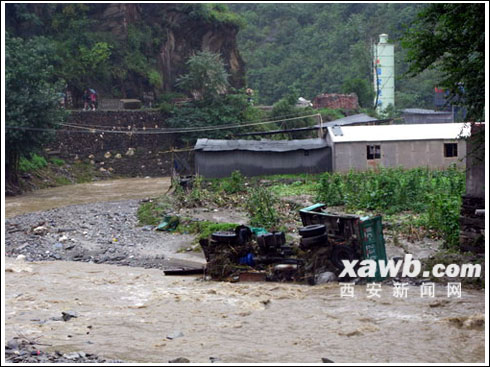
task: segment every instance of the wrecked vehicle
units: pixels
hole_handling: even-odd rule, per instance
[[[372,217],[327,212],[325,204],[317,204],[300,210],[300,215],[304,228],[299,231],[302,236],[301,243],[303,247],[307,246],[310,250],[307,254],[309,261],[306,270],[310,277],[325,271],[331,271],[337,274],[344,268],[342,261],[362,260],[367,259],[378,261],[386,261],[385,241],[383,236],[381,215]],[[312,231],[316,228],[322,228],[323,225],[326,232],[322,235],[313,236]],[[378,282],[381,278],[378,270],[374,279]],[[312,230],[307,231],[308,227]],[[320,229],[315,232],[319,233]]]
[[[286,243],[286,235],[282,232],[267,232],[259,228],[239,226],[234,231],[216,232],[209,238],[199,240],[207,261],[206,272],[213,280],[254,281],[261,280],[306,282],[310,284],[318,283],[319,278],[333,280],[344,268],[342,260],[370,259],[377,260],[387,260],[380,216],[370,217],[361,217],[357,215],[341,214],[327,212],[325,204],[316,204],[309,207],[301,209],[299,213],[304,227],[297,229],[301,237],[299,245]],[[373,280],[381,280],[378,273]]]

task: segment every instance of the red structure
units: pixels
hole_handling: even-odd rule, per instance
[[[359,109],[358,98],[356,94],[352,93],[353,94],[323,94],[316,96],[313,100],[313,108],[317,109],[322,108],[347,109],[352,110]]]

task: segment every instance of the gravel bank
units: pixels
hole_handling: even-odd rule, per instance
[[[7,363],[87,363],[122,363],[125,361],[117,360],[108,360],[100,357],[94,354],[82,352],[64,353],[57,351],[50,353],[42,351],[35,342],[29,341],[22,339],[13,338],[5,345],[5,358]]]
[[[27,261],[60,260],[102,263],[163,269],[192,264],[205,264],[202,253],[188,252],[178,253],[181,249],[190,247],[194,237],[190,235],[182,235],[163,232],[155,232],[151,226],[138,226],[136,214],[140,200],[121,201],[69,206],[42,212],[31,213],[6,219],[5,224],[6,240],[6,256],[24,255]]]

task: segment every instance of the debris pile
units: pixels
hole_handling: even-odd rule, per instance
[[[71,363],[124,363],[120,360],[107,360],[91,353],[86,353],[82,351],[70,353],[63,353],[56,351],[53,353],[48,353],[41,350],[36,346],[40,345],[34,341],[31,341],[25,338],[13,338],[5,344],[5,359],[7,363],[62,363],[66,364]]]
[[[361,217],[354,215],[343,215],[327,212],[323,203],[299,210],[304,227],[298,229],[301,238],[299,244],[286,244],[286,235],[282,232],[267,232],[260,228],[250,228],[243,225],[236,227],[235,231],[215,232],[209,239],[201,239],[200,243],[207,261],[206,272],[212,279],[236,281],[259,281],[263,280],[307,282],[313,284],[335,281],[343,269],[343,260],[367,259],[386,260],[384,241],[382,232],[381,217]]]

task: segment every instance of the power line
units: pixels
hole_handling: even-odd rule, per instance
[[[169,131],[168,129],[155,129],[151,131],[144,131],[136,130],[138,131],[105,130],[89,128],[77,127],[81,130],[54,129],[17,126],[6,126],[6,129],[15,129],[33,131],[44,131],[70,133],[97,133],[108,134],[145,135],[172,134],[177,134],[200,132],[214,130],[225,130],[245,127],[262,125],[285,121],[300,119],[308,117],[321,116],[320,114],[314,114],[310,115],[306,115],[292,118],[243,124],[239,124],[223,126],[218,126],[194,128],[186,130],[173,130]],[[72,127],[76,127],[69,124],[58,123],[57,125]]]
[[[214,126],[199,127],[167,128],[153,128],[149,127],[143,128],[136,128],[127,131],[136,131],[140,130],[147,131],[156,130],[161,131],[165,130],[172,131],[181,131],[194,130],[202,128],[209,128],[220,127],[224,125],[216,125]],[[102,130],[106,129],[110,126],[104,125],[85,124],[73,123],[57,123],[57,125],[67,126],[71,127],[80,128],[88,128],[93,129],[99,128]],[[298,116],[295,114],[287,114],[289,115],[274,116],[275,119],[281,119],[276,122],[284,121],[284,118],[292,117],[301,118],[314,116],[318,116],[320,114],[308,115],[304,115]],[[248,121],[242,121],[236,124],[254,123],[255,121],[250,120]],[[269,120],[263,120],[258,122],[265,122]]]

